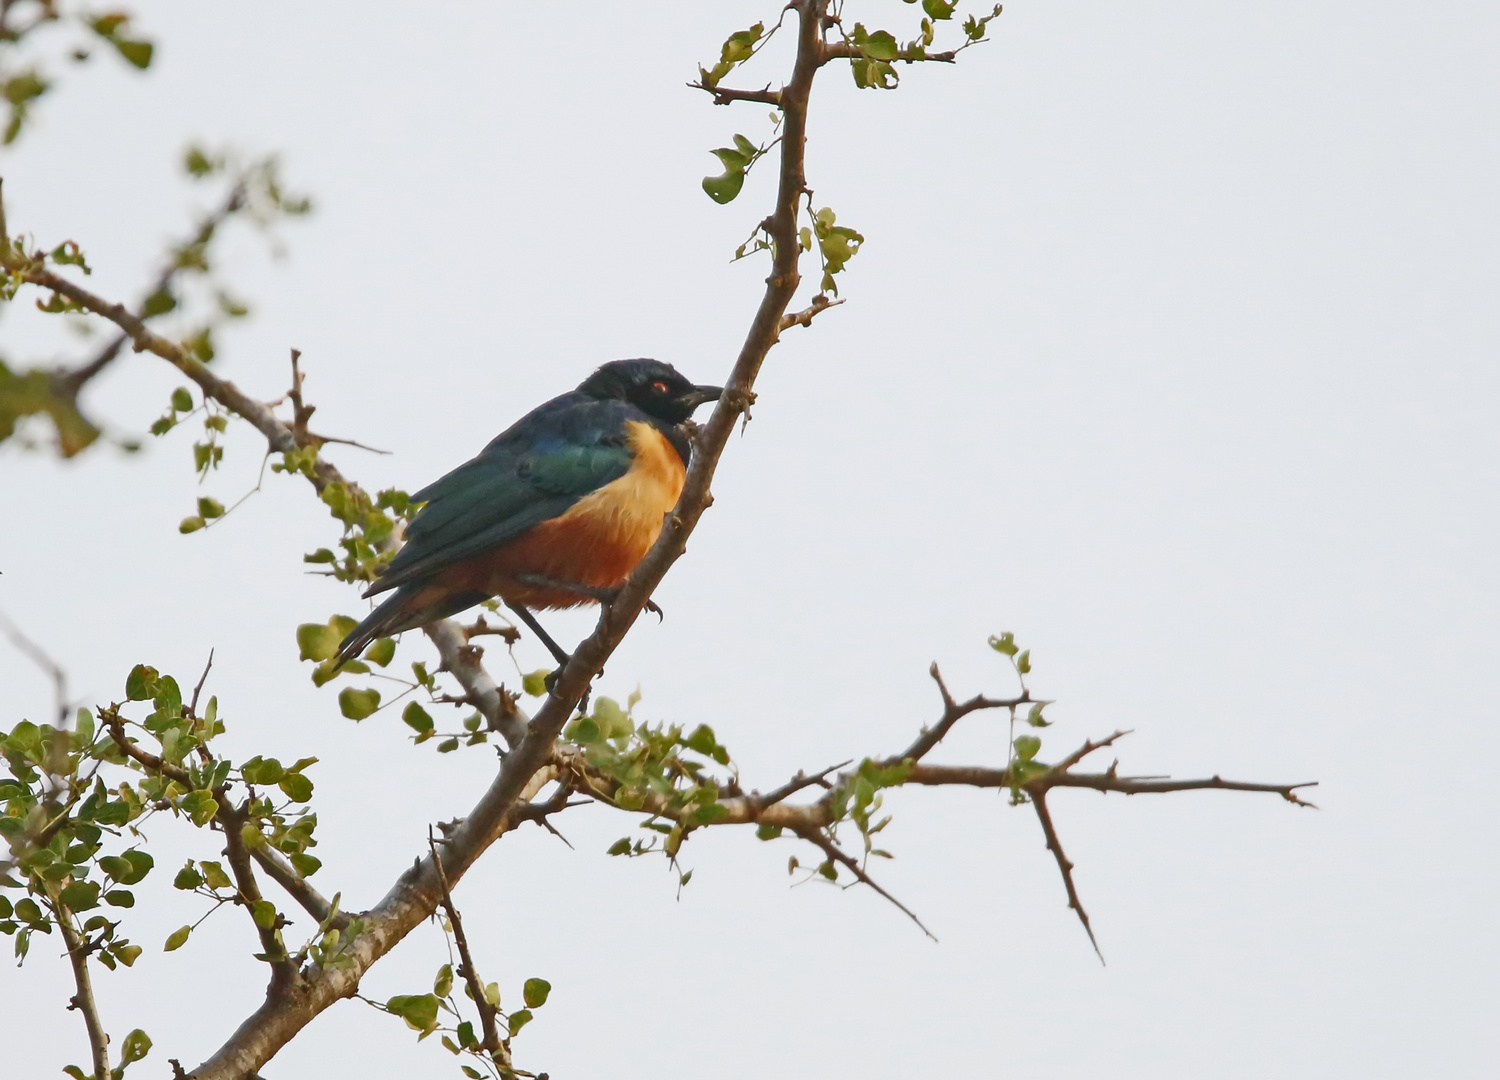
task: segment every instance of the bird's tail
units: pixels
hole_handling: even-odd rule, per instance
[[[399,589],[377,607],[344,638],[335,657],[334,670],[356,657],[368,645],[377,638],[393,635],[407,628],[408,615],[406,609],[406,601],[410,598],[403,595]]]
[[[335,657],[334,670],[356,657],[374,639],[394,635],[455,614],[488,599],[485,593],[460,594],[433,598],[420,586],[407,585],[398,588],[391,596],[378,606],[344,638]]]

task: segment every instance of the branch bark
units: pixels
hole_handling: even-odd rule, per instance
[[[59,902],[53,909],[57,924],[64,941],[73,971],[76,991],[68,1006],[82,1013],[85,1023],[89,1040],[95,1080],[105,1080],[110,1074],[108,1063],[108,1037],[100,1020],[92,989],[90,974],[88,970],[86,944],[72,925],[72,913]]]

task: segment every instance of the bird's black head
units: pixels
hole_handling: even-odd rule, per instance
[[[686,421],[701,404],[719,399],[723,391],[721,387],[694,385],[669,364],[649,359],[629,359],[605,363],[578,387],[579,391],[595,398],[626,400],[650,415],[673,424]]]

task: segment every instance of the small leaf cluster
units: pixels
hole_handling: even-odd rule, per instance
[[[725,168],[721,175],[704,177],[701,183],[706,194],[717,203],[723,205],[733,201],[741,191],[746,175],[756,162],[766,154],[775,140],[763,146],[757,146],[743,135],[738,133],[733,137],[734,148],[721,147],[711,151]],[[736,257],[742,257],[741,251]]]
[[[639,699],[639,690],[632,695],[624,709],[612,698],[602,697],[595,702],[592,714],[574,719],[563,734],[580,748],[591,774],[605,780],[612,803],[625,810],[648,810],[650,814],[640,827],[658,835],[632,841],[622,837],[607,850],[610,855],[639,856],[659,849],[674,862],[684,840],[695,827],[710,825],[724,819],[728,813],[720,798],[741,794],[728,749],[719,742],[711,726],[701,723],[688,732],[680,725],[633,723],[632,712]],[[681,883],[686,884],[691,872],[682,876]]]
[[[862,89],[896,89],[899,84],[899,75],[893,63],[899,61],[909,64],[933,59],[952,60],[959,52],[984,40],[988,24],[1002,13],[1002,7],[998,4],[985,16],[968,16],[962,24],[963,42],[955,48],[936,56],[928,52],[936,38],[936,23],[953,20],[960,0],[920,0],[924,14],[916,37],[902,45],[893,34],[885,30],[868,31],[862,23],[856,23],[851,34],[845,35],[845,41],[859,53],[851,59],[851,72],[856,86]],[[910,5],[919,0],[903,0]]]
[[[31,36],[44,27],[62,24],[74,31],[75,43],[68,54],[75,63],[86,63],[92,55],[88,44],[95,38],[105,40],[133,69],[144,70],[150,67],[154,54],[154,45],[131,28],[131,15],[121,12],[96,15],[84,8],[65,7],[59,0],[44,0],[33,6],[5,4],[0,11],[0,50],[11,54],[23,51]],[[10,109],[0,137],[0,145],[9,145],[15,142],[31,118],[31,105],[52,87],[53,83],[36,63],[7,57],[6,69],[22,69],[0,81],[0,97]]]
[[[747,29],[731,34],[722,45],[719,61],[711,69],[699,66],[700,85],[707,88],[713,88],[738,65],[750,59],[774,34],[778,27],[773,27],[770,33],[766,33],[764,23],[758,22]]]
[[[438,968],[431,993],[396,995],[377,1007],[404,1020],[408,1027],[418,1032],[418,1042],[438,1032],[443,1046],[454,1055],[469,1055],[484,1071],[467,1064],[459,1066],[467,1077],[476,1078],[490,1075],[508,1078],[516,1074],[491,1057],[484,1047],[474,1022],[463,1018],[462,1004],[454,994],[455,985],[461,985],[466,998],[473,999],[473,991],[467,979],[455,977],[455,965],[448,963]],[[500,1037],[502,1061],[508,1061],[511,1041],[534,1017],[534,1011],[547,1004],[552,988],[550,982],[535,976],[524,981],[521,994],[522,1007],[507,1013],[503,1010],[499,983],[491,982],[482,987],[486,1005],[494,1010],[503,1032]],[[443,919],[444,931],[451,933],[451,926]]]
[[[1024,803],[1028,799],[1020,786],[1048,772],[1051,766],[1036,760],[1042,744],[1040,737],[1027,733],[1016,735],[1015,728],[1017,717],[1016,710],[1012,707],[1009,770],[1012,782],[1010,792],[1012,805]],[[1026,685],[1026,676],[1032,671],[1030,650],[1021,648],[1010,631],[988,638],[989,646],[1010,661],[1023,691],[1029,691]],[[1044,711],[1051,701],[1034,701],[1021,721],[1034,730],[1050,726],[1052,722],[1045,718]]]
[[[130,888],[143,880],[155,865],[151,855],[135,845],[140,835],[133,825],[146,811],[144,797],[127,782],[108,790],[98,772],[108,755],[108,739],[99,739],[92,714],[80,709],[73,731],[23,720],[0,740],[6,770],[0,774],[0,832],[8,848],[0,863],[0,890],[21,890],[25,895],[14,901],[0,891],[0,932],[13,937],[16,959],[25,959],[34,933],[50,934],[58,920],[67,920],[87,951],[106,967],[132,966],[142,950],[119,932],[119,921],[108,917],[102,908],[129,909],[136,903]]]
[[[361,488],[337,480],[322,486],[320,496],[332,516],[342,524],[343,533],[338,543],[339,551],[324,547],[304,556],[304,563],[329,566],[328,574],[343,582],[369,582],[375,579],[394,554],[390,541],[399,523],[409,520],[417,508],[405,492],[394,489],[381,490],[373,499]],[[310,478],[316,478],[317,446],[311,445],[282,455],[282,461],[272,465],[273,471],[302,474]]]

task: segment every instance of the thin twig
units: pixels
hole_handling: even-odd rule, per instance
[[[340,912],[334,917],[332,904],[313,886],[297,873],[281,853],[268,845],[260,845],[250,849],[250,854],[272,880],[284,890],[320,925],[328,923],[331,928],[343,929],[350,922],[350,915]]]
[[[1045,790],[1030,791],[1032,802],[1044,833],[1048,849],[1053,853],[1064,882],[1070,907],[1076,912],[1101,963],[1105,961],[1091,928],[1089,918],[1079,898],[1072,874],[1074,866],[1065,856],[1045,801],[1046,795]]]
[[[67,678],[65,670],[42,648],[28,637],[4,612],[0,610],[0,629],[16,648],[30,659],[47,674],[53,683],[55,703],[54,712],[59,725],[66,723],[68,708]]]
[[[862,883],[868,886],[905,914],[934,942],[938,940],[922,922],[918,916],[870,877],[855,859],[845,853],[831,840],[818,830],[812,829],[793,829],[796,835],[820,848],[828,858],[846,867]]]
[[[466,981],[472,998],[479,1013],[483,1037],[482,1047],[502,1069],[502,1073],[512,1068],[508,1047],[500,1039],[496,1022],[497,1009],[488,999],[471,955],[458,911],[453,901],[449,884],[431,827],[429,825],[429,848],[441,891],[441,903],[449,922],[459,954],[460,962],[458,973]]]
[[[713,105],[727,105],[735,101],[747,101],[768,104],[779,108],[781,104],[781,91],[771,90],[769,84],[762,90],[745,90],[719,86],[706,85],[700,81],[687,83],[688,87],[706,92],[713,96]]]
[[[835,306],[845,303],[845,299],[829,300],[826,295],[820,292],[814,296],[809,306],[797,312],[783,315],[779,325],[779,331],[784,331],[794,326],[810,327],[813,319],[823,311]]]
[[[205,684],[213,663],[215,649],[211,648],[204,670],[193,691],[188,710],[190,716],[197,717],[197,706],[201,692]]]
[[[87,946],[72,925],[72,913],[59,902],[54,905],[55,920],[64,941],[73,971],[76,992],[69,1002],[69,1009],[79,1011],[83,1015],[88,1035],[96,1080],[102,1080],[110,1075],[107,1050],[109,1039],[101,1023],[92,989],[90,974],[87,965]]]

